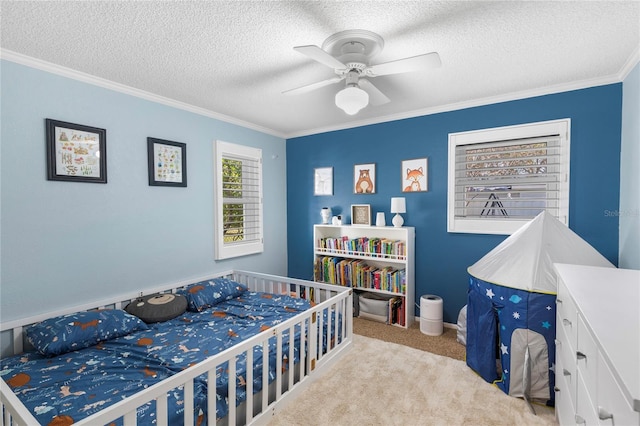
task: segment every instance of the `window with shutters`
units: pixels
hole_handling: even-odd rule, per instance
[[[216,140],[215,145],[215,253],[215,259],[223,259],[263,252],[263,224],[262,217],[263,213],[262,180],[262,150]]]
[[[459,232],[495,234],[510,234],[543,211],[547,211],[568,226],[569,173],[570,119],[544,122],[449,134],[448,213],[448,232]]]

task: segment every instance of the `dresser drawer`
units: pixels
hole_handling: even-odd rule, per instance
[[[577,308],[564,285],[561,281],[558,288],[558,292],[556,300],[557,324],[557,328],[562,328],[565,332],[572,347],[576,349],[577,333]]]
[[[640,413],[633,410],[624,394],[620,388],[607,364],[599,352],[598,365],[598,371],[597,375],[598,379],[597,398],[596,402],[599,420],[601,425],[640,425]]]
[[[556,367],[555,371],[556,375],[556,382],[560,377],[564,378],[565,385],[564,393],[568,394],[574,403],[576,399],[576,359],[575,350],[566,339],[566,334],[563,329],[557,329],[556,350]]]
[[[595,401],[596,397],[595,392],[597,385],[598,348],[592,335],[587,328],[583,318],[579,314],[577,327],[578,331],[577,337],[576,356],[576,363],[577,369],[583,380],[585,385],[591,392],[591,399]]]
[[[577,372],[577,391],[575,424],[591,426],[600,424],[599,422],[594,404],[588,391],[580,371],[579,369]]]
[[[575,384],[569,385],[566,379],[566,377],[561,374],[556,374],[555,399],[555,409],[556,419],[560,425],[570,425],[575,424],[575,407],[574,400],[569,391],[572,386],[575,391]],[[555,366],[561,368],[561,362]]]

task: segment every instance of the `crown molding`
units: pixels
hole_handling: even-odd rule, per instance
[[[440,113],[512,101],[553,94],[617,83],[621,82],[624,78],[621,78],[622,73],[599,78],[583,80],[564,84],[550,86],[496,96],[475,99],[428,108],[422,109],[370,119],[347,123],[342,125],[311,129],[300,132],[287,134],[287,139],[359,127],[387,122],[395,121]],[[634,67],[631,66],[627,74]]]
[[[286,139],[286,135],[280,132],[232,117],[158,95],[131,87],[86,73],[38,59],[5,49],[0,49],[0,58],[6,60],[65,77],[111,90],[143,99],[190,112],[263,133],[281,138]]]
[[[640,61],[640,46],[637,47],[618,73],[603,77],[538,88],[496,96],[475,99],[433,107],[368,119],[355,121],[339,125],[308,129],[298,132],[284,133],[195,106],[151,93],[75,70],[54,64],[5,49],[0,49],[0,58],[45,71],[126,94],[229,123],[284,139],[288,139],[348,129],[446,112],[553,94],[622,82]]]
[[[640,61],[640,44],[632,53],[625,64],[622,68],[619,74],[620,81],[624,81],[629,74]]]
[[[373,119],[362,120],[341,125],[318,128],[287,134],[287,139],[353,128],[428,115],[505,102],[577,90],[622,82],[640,61],[640,46],[639,44],[618,73],[600,78],[589,79],[558,85],[548,86],[525,91],[515,92],[503,95],[476,99],[429,108],[416,110],[403,113],[390,115]]]

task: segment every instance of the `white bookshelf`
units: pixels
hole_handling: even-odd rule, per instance
[[[413,324],[415,305],[415,282],[414,267],[415,245],[415,231],[413,227],[325,225],[314,225],[314,280],[333,284],[349,286],[355,290],[374,293],[391,297],[401,297],[404,308],[401,322],[397,321],[394,325],[406,328]],[[382,278],[378,281],[366,279],[357,279],[344,273],[344,264],[352,264],[355,269],[354,259],[359,267],[371,267],[370,271],[364,272],[358,276],[371,278],[377,269],[381,276],[386,275],[389,279]],[[366,239],[366,246],[361,246],[359,250],[354,247],[357,239]],[[331,262],[324,263],[320,260],[327,257],[335,258]],[[343,260],[347,260],[341,266],[337,265]],[[379,253],[373,247],[380,247]],[[337,268],[343,273],[335,273]],[[402,283],[398,282],[403,274]],[[329,265],[333,262],[334,269]],[[388,250],[381,251],[383,247]]]

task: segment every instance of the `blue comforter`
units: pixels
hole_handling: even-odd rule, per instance
[[[236,344],[309,308],[309,302],[287,296],[245,291],[241,297],[223,302],[203,312],[188,312],[172,320],[150,325],[149,329],[135,332],[85,349],[48,358],[34,352],[27,353],[0,360],[0,374],[25,405],[43,425],[55,422],[76,422]],[[217,368],[217,417],[222,418],[228,414],[227,388],[228,382],[227,365],[223,364]],[[206,405],[207,381],[204,375],[194,382],[194,409],[199,421],[206,421]],[[168,397],[170,424],[181,424],[184,404],[182,389],[175,389]],[[236,368],[237,404],[246,399],[245,388],[246,366],[244,355],[239,357]],[[294,361],[287,360],[289,341],[288,332],[283,337],[283,369],[299,360],[299,331],[297,327],[294,338]],[[257,346],[254,350],[254,392],[262,390],[262,350]],[[155,424],[155,402],[138,408],[138,424]],[[270,340],[270,381],[275,378],[275,337]]]

